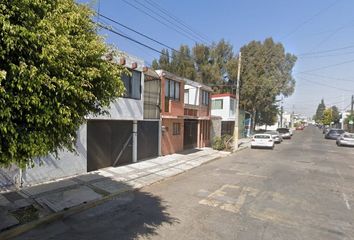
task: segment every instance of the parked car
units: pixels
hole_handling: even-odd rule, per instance
[[[325,135],[325,139],[329,139],[336,140],[339,136],[345,132],[344,130],[340,129],[329,129],[329,130]]]
[[[339,146],[350,146],[354,147],[354,134],[352,133],[348,133],[346,132],[342,134],[337,138],[336,144]]]
[[[323,129],[322,133],[325,134],[327,134],[330,129],[329,126],[324,126]]]
[[[281,135],[283,139],[291,139],[292,133],[291,135],[290,129],[286,128],[279,128],[275,131],[278,131]]]
[[[269,134],[273,136],[272,137],[275,143],[281,143],[283,140],[281,134],[277,131],[266,131],[265,134]]]
[[[252,137],[251,144],[251,148],[257,148],[255,147],[263,148],[267,148],[274,149],[274,139],[273,139],[271,134],[256,134]]]
[[[300,125],[296,127],[296,130],[302,130],[306,127],[304,125]]]

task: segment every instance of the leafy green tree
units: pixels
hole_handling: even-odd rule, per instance
[[[332,122],[334,122],[334,124],[338,124],[340,120],[340,113],[337,107],[335,106],[333,106],[331,107],[332,111]]]
[[[332,121],[333,117],[332,113],[332,109],[330,108],[328,108],[324,110],[323,115],[321,120],[322,124],[326,125],[330,125]]]
[[[325,104],[323,99],[321,99],[321,101],[317,108],[316,113],[314,119],[317,122],[321,122],[323,115],[324,112],[326,108]]]
[[[0,4],[0,128],[0,165],[8,165],[14,163],[22,167],[32,163],[34,158],[44,156],[50,153],[55,153],[64,148],[74,151],[78,128],[86,121],[84,117],[90,114],[100,114],[104,112],[103,108],[108,105],[115,98],[122,95],[125,87],[119,77],[123,71],[122,67],[107,60],[112,59],[112,54],[107,54],[111,51],[104,43],[103,39],[97,35],[96,24],[92,21],[93,13],[87,6],[78,4],[73,0],[2,0]]]
[[[295,85],[295,81],[292,75],[292,70],[295,64],[297,58],[293,55],[285,52],[284,46],[280,43],[275,43],[270,37],[263,42],[253,41],[241,48],[242,55],[240,95],[240,106],[244,109],[252,113],[254,117],[259,115],[260,112],[264,112],[267,107],[272,106],[276,101],[276,97],[281,94],[286,97],[293,93]],[[253,123],[258,124],[258,119],[257,117]]]

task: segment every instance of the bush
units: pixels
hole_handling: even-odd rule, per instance
[[[216,137],[213,139],[212,148],[216,150],[231,150],[232,148],[232,144],[233,140],[231,135],[224,135],[220,137]]]

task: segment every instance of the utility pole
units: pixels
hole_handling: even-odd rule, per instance
[[[235,152],[238,148],[239,129],[239,99],[240,101],[239,92],[240,79],[241,63],[241,52],[239,54],[238,69],[237,76],[236,91],[236,95],[235,114],[234,131],[233,135],[234,139],[234,150]]]
[[[281,105],[280,120],[280,128],[284,127],[283,126],[283,97],[282,97],[281,101]]]
[[[351,104],[351,119],[350,117],[349,122],[351,122],[352,124],[348,124],[350,125],[350,128],[351,132],[354,132],[353,130],[353,121],[354,121],[353,116],[354,112],[353,111],[354,99],[354,95],[352,95]]]

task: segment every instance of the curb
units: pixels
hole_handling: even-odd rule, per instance
[[[104,196],[100,199],[89,202],[64,210],[60,212],[50,214],[34,221],[13,227],[0,233],[0,239],[8,239],[13,238],[38,227],[44,224],[48,224],[57,220],[63,219],[72,215],[92,208],[102,204],[108,201],[117,196],[126,192],[135,191],[139,189],[168,179],[187,172],[188,171],[211,162],[228,156],[233,153],[244,150],[249,147],[245,146],[241,147],[236,151],[224,156],[218,156],[210,160],[192,168],[171,176],[167,177],[155,182],[139,187],[122,189],[121,191]]]

